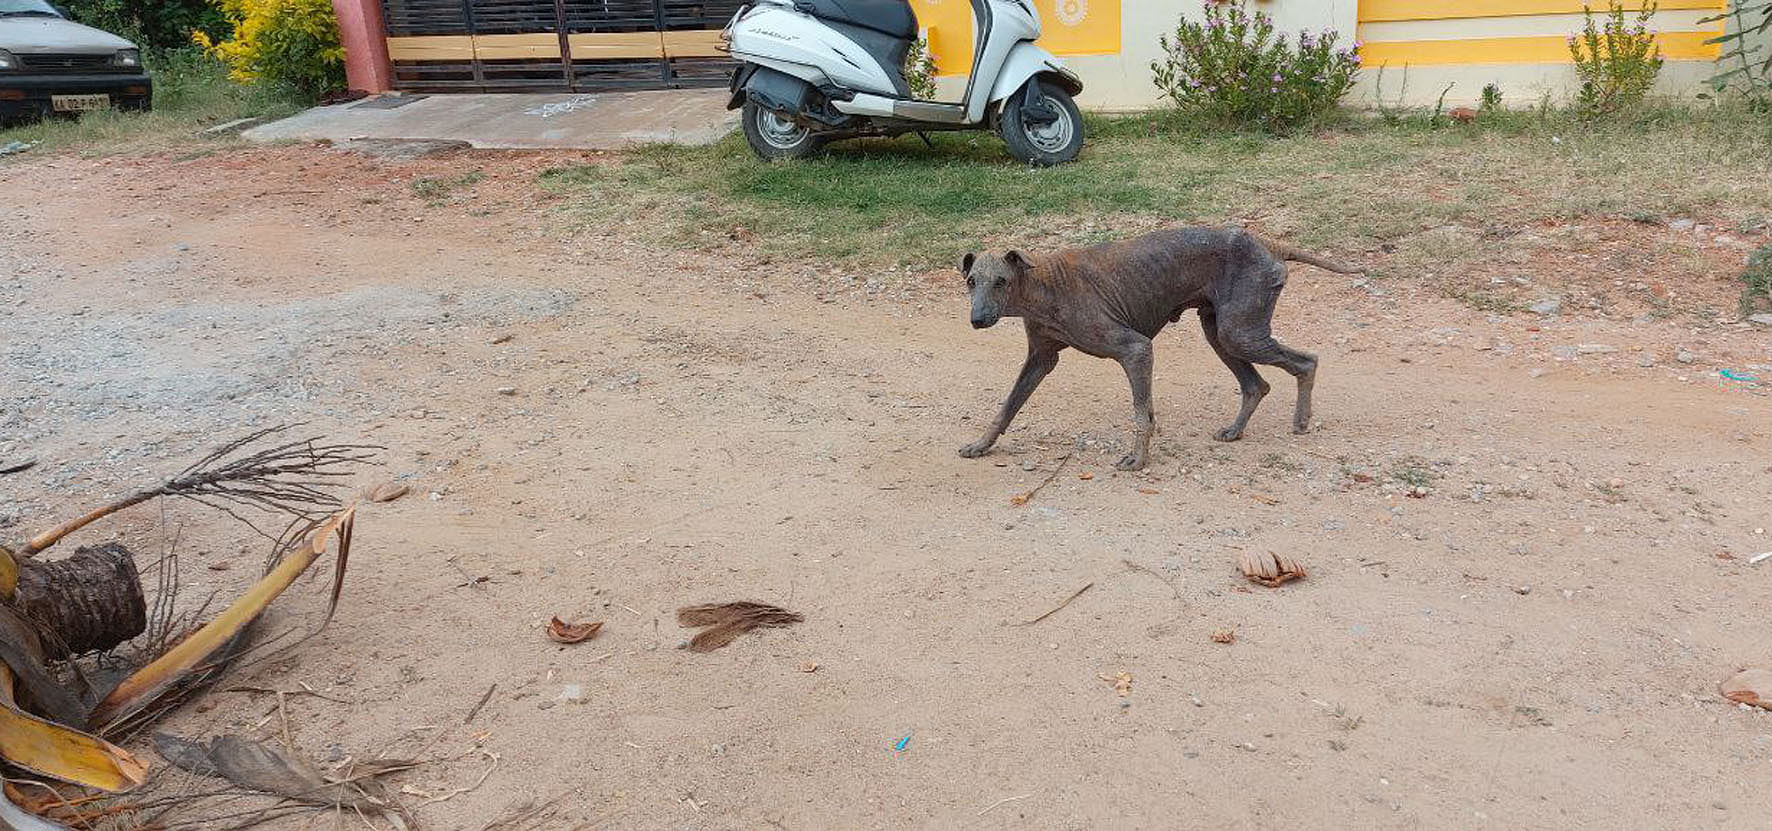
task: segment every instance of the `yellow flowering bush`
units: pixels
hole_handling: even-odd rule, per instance
[[[192,33],[193,41],[226,64],[233,79],[242,83],[263,83],[282,87],[309,100],[344,86],[344,52],[330,0],[216,0],[218,7],[233,25],[233,37],[217,43],[201,31]]]

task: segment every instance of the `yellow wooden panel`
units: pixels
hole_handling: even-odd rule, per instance
[[[727,55],[719,30],[692,30],[690,31],[669,31],[662,33],[663,48],[666,56],[674,58],[683,57],[721,57]]]
[[[969,74],[974,53],[972,12],[967,0],[911,0],[920,27],[927,35],[930,53],[936,64],[938,76],[963,76]]]
[[[655,59],[665,57],[663,42],[659,32],[637,32],[633,33],[581,33],[569,35],[569,44],[574,61],[605,59]]]
[[[1361,63],[1367,67],[1446,64],[1511,63],[1572,63],[1566,38],[1558,36],[1539,37],[1525,37],[1383,42],[1365,42],[1360,49]],[[1715,60],[1719,53],[1719,44],[1705,44],[1705,40],[1716,36],[1717,32],[1672,32],[1656,34],[1656,40],[1663,57],[1670,60]]]
[[[468,61],[474,58],[473,37],[466,35],[445,36],[411,36],[386,38],[390,59],[397,61]]]
[[[1357,18],[1361,22],[1451,19],[1556,14],[1578,14],[1590,5],[1582,0],[1358,0]],[[1658,10],[1681,10],[1694,9],[1723,11],[1727,0],[1660,0]],[[1609,8],[1605,0],[1593,0],[1591,6],[1597,14]],[[1633,11],[1642,8],[1644,0],[1625,0],[1625,7]]]
[[[482,60],[557,59],[561,56],[558,35],[553,33],[528,33],[530,34],[476,35],[473,40],[476,57]]]
[[[1042,33],[1037,43],[1058,56],[1083,55],[1118,54],[1121,50],[1121,0],[1035,0],[1041,18]]]
[[[1041,19],[1042,35],[1037,44],[1060,56],[1118,54],[1122,47],[1122,0],[1034,0]],[[931,55],[936,63],[938,76],[963,76],[969,73],[974,56],[974,23],[968,0],[911,0],[920,27],[927,33]]]

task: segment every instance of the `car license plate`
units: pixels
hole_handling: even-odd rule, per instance
[[[86,95],[57,95],[51,96],[52,110],[59,112],[67,112],[109,109],[110,105],[110,96],[106,94],[90,94]]]

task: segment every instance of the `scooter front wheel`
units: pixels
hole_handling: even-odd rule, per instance
[[[1079,153],[1084,140],[1084,129],[1081,115],[1072,98],[1065,90],[1039,83],[1038,79],[1029,79],[1029,85],[1035,85],[1031,97],[1026,86],[1005,100],[998,126],[999,133],[1013,157],[1030,165],[1047,166],[1073,161]]]
[[[767,161],[804,158],[816,152],[823,140],[807,126],[782,113],[761,106],[754,101],[747,101],[743,106],[741,117],[742,127],[748,144],[758,157]]]

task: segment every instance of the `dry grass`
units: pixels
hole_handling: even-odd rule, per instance
[[[1654,111],[1632,120],[1589,125],[1553,112],[1498,114],[1469,125],[1438,125],[1425,118],[1358,121],[1310,135],[1280,138],[1199,132],[1166,115],[1090,120],[1090,140],[1078,164],[1033,171],[1010,162],[996,139],[982,134],[935,137],[932,148],[918,139],[840,143],[819,159],[773,166],[755,161],[736,137],[711,148],[637,147],[608,163],[551,170],[542,177],[578,221],[623,228],[666,244],[718,248],[738,240],[770,257],[811,258],[865,267],[937,267],[967,248],[1010,245],[1046,247],[1116,239],[1166,222],[1244,222],[1310,247],[1348,254],[1384,249],[1389,273],[1431,278],[1460,274],[1446,289],[1477,305],[1502,311],[1518,307],[1516,292],[1471,283],[1466,272],[1483,265],[1568,247],[1557,226],[1595,222],[1628,225],[1684,217],[1735,233],[1762,236],[1772,224],[1772,189],[1765,186],[1765,171],[1772,170],[1772,124],[1764,116],[1728,109],[1675,109]],[[1677,269],[1695,263],[1695,253],[1670,242],[1654,254]]]

